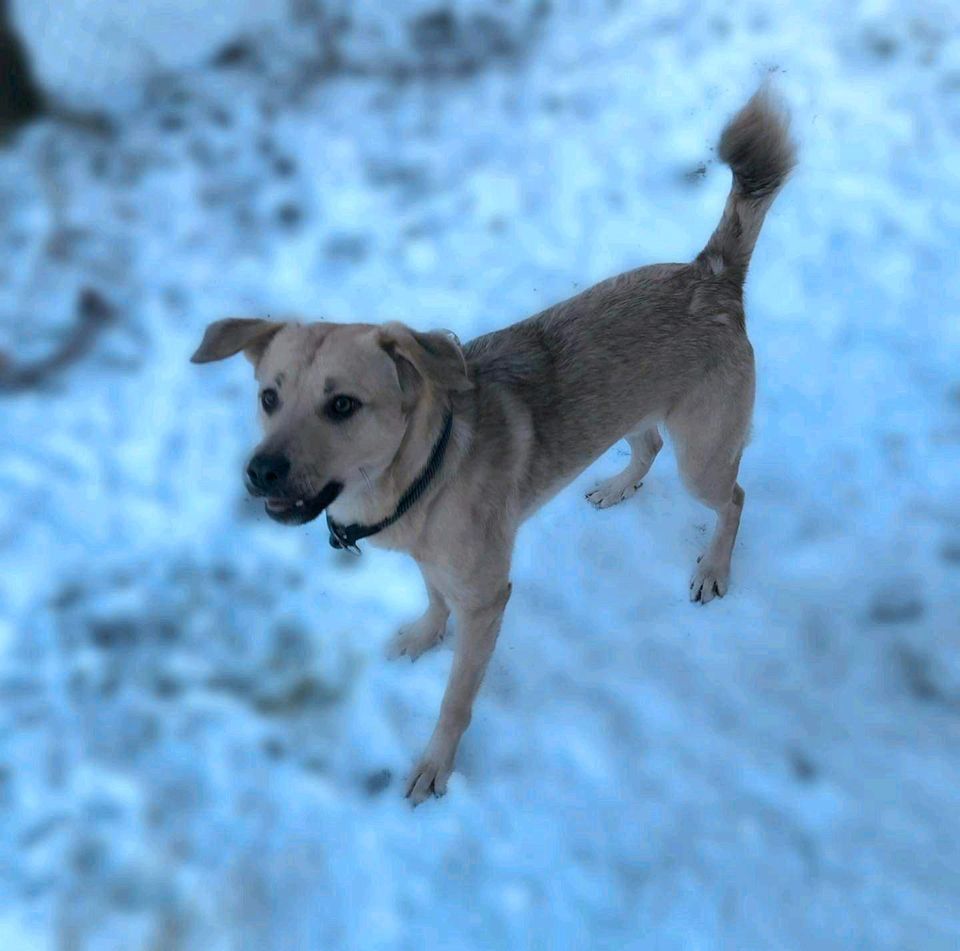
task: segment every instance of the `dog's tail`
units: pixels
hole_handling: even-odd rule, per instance
[[[767,211],[796,163],[796,147],[789,134],[787,116],[774,100],[766,86],[760,88],[748,102],[728,123],[721,134],[718,149],[719,158],[730,167],[733,175],[733,182],[721,220],[697,261],[715,274],[726,271],[742,285],[752,253]]]

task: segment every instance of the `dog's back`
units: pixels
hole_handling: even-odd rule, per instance
[[[735,371],[753,358],[745,333],[742,289],[752,251],[766,212],[796,161],[786,122],[765,90],[759,91],[728,124],[720,137],[719,156],[732,168],[733,182],[720,223],[700,254],[689,264],[661,264],[642,267],[606,280],[526,320],[472,341],[464,348],[472,378],[479,389],[507,389],[529,413],[533,439],[530,481],[533,494],[555,481],[558,465],[566,477],[572,477],[643,420],[662,420],[704,378],[727,364]]]

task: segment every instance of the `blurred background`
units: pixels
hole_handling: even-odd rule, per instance
[[[4,0],[0,6],[0,949],[135,951],[354,949],[955,949],[960,946],[960,112],[960,21],[955,3],[602,2],[598,0],[205,0]],[[401,783],[432,729],[451,658],[449,643],[412,665],[383,660],[383,644],[426,600],[413,561],[366,546],[359,560],[329,550],[322,521],[295,531],[270,523],[242,491],[241,464],[255,441],[255,387],[244,359],[198,368],[187,362],[208,321],[230,315],[402,321],[472,337],[526,316],[607,276],[647,262],[690,260],[717,224],[730,179],[712,151],[722,124],[768,76],[792,109],[802,163],[765,223],[747,284],[747,317],[760,371],[754,436],[741,469],[747,500],[728,597],[703,608],[687,603],[687,580],[714,518],[684,494],[668,450],[629,504],[596,513],[582,494],[624,463],[616,448],[523,528],[504,629],[446,798],[410,812]]]

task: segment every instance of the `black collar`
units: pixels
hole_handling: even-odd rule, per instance
[[[452,414],[448,412],[445,419],[443,429],[434,446],[429,459],[425,467],[417,478],[402,495],[393,513],[375,524],[367,526],[356,523],[344,526],[336,523],[327,512],[326,519],[330,534],[329,543],[334,549],[345,549],[360,554],[356,543],[361,539],[374,535],[398,521],[421,497],[439,470],[445,454],[452,428]]]

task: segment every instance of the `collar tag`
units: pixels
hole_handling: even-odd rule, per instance
[[[330,544],[333,548],[346,551],[359,556],[361,552],[356,542],[351,542],[345,527],[328,521],[330,533]]]

